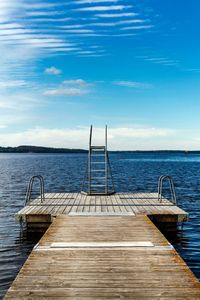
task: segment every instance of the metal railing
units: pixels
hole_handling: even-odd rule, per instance
[[[26,194],[25,199],[25,206],[30,203],[33,187],[33,184],[35,180],[38,180],[39,181],[40,189],[40,195],[41,203],[43,203],[45,198],[44,193],[44,178],[40,175],[35,175],[30,178]]]
[[[171,194],[171,199],[170,201],[175,205],[177,205],[177,201],[176,197],[175,188],[173,180],[171,176],[161,175],[163,176],[160,176],[158,183],[158,201],[161,202],[162,202],[163,196],[163,183],[166,179],[168,181]]]

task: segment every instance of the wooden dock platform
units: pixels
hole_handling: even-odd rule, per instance
[[[62,299],[137,299],[188,300],[200,299],[200,283],[174,249],[148,217],[140,215],[112,216],[101,216],[91,212],[91,216],[79,216],[61,215],[57,217],[34,249],[4,298],[5,300],[38,299],[46,299],[51,300]],[[64,207],[52,206],[52,215],[57,214],[59,210],[64,211]],[[127,209],[135,212],[137,207],[140,212],[140,206],[131,207]],[[77,212],[77,207],[71,206],[66,214],[73,210]],[[125,210],[126,206],[117,206],[117,210]],[[37,208],[42,211],[47,209],[44,207]],[[165,209],[174,209],[171,205]],[[163,208],[155,205],[155,209]],[[94,204],[88,207],[95,208]],[[36,208],[30,207],[30,210]],[[86,212],[91,210],[87,208]]]
[[[118,215],[148,215],[153,221],[162,222],[173,222],[173,223],[186,221],[188,218],[188,214],[177,206],[166,199],[162,199],[162,202],[158,202],[158,193],[118,193],[106,196],[97,195],[90,196],[79,193],[53,193],[49,194],[46,194],[42,204],[40,197],[32,201],[32,202],[17,213],[17,218],[26,222],[29,228],[34,228],[48,227],[54,218],[60,215],[87,215],[91,214]]]

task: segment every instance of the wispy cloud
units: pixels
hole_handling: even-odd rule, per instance
[[[81,60],[88,58],[97,59],[111,54],[107,50],[106,43],[102,43],[101,38],[128,38],[138,34],[140,30],[122,30],[123,28],[130,27],[150,26],[152,22],[137,11],[137,6],[128,5],[120,0],[92,0],[58,1],[54,0],[50,1],[42,0],[33,1],[19,0],[0,0],[0,47],[1,63],[0,86],[0,90],[11,89],[29,88],[29,94],[33,88],[26,80],[27,72],[30,77],[35,75],[35,67],[40,60],[56,56],[69,56],[74,55]],[[91,92],[91,88],[92,84],[80,79],[72,79],[63,81],[60,85],[47,88],[41,85],[38,89],[46,90],[41,93],[45,96],[59,97],[82,96]],[[54,75],[61,75],[61,70],[57,68],[52,64],[44,70],[45,74]],[[2,100],[1,105],[5,107],[7,103]],[[8,106],[13,106],[11,102]]]
[[[154,27],[154,25],[141,25],[139,26],[129,26],[121,28],[121,30],[138,30],[145,29],[149,29]]]
[[[64,79],[63,84],[68,85],[83,86],[87,86],[91,85],[91,84],[82,79],[76,79],[72,80],[65,80]]]
[[[34,95],[31,96],[29,93],[25,93],[23,89],[23,93],[19,91],[14,94],[9,94],[9,97],[7,92],[1,93],[0,98],[0,107],[1,109],[5,109],[14,111],[27,111],[32,109],[35,107],[41,106],[43,105],[43,101]]]
[[[147,21],[145,20],[139,19],[136,19],[132,20],[124,20],[112,22],[97,22],[88,24],[87,26],[105,27],[110,27],[123,25],[128,24],[143,23]]]
[[[9,29],[20,28],[23,26],[21,24],[15,23],[2,23],[4,24],[0,24],[0,30],[5,29]]]
[[[136,88],[141,89],[152,88],[153,86],[152,84],[139,82],[133,81],[117,81],[112,83],[115,85],[121,86],[123,87]]]
[[[51,16],[56,16],[65,15],[65,12],[63,11],[50,11],[46,10],[48,11],[32,11],[26,12],[26,16],[32,17],[36,17]]]
[[[68,29],[64,31],[67,33],[82,33],[80,34],[85,33],[94,33],[94,31],[89,29]]]
[[[82,96],[86,94],[88,92],[86,91],[81,89],[75,88],[58,88],[56,89],[51,89],[44,92],[44,95],[47,96]]]
[[[61,70],[55,67],[49,67],[51,68],[46,68],[45,71],[46,74],[55,75],[59,75],[63,72]]]
[[[116,3],[120,1],[118,0],[78,0],[74,2],[77,4],[91,4],[106,3]]]
[[[73,10],[80,11],[106,11],[121,10],[130,8],[133,6],[127,5],[111,5],[107,6],[93,6],[87,7],[77,8]]]
[[[141,59],[148,62],[155,64],[157,64],[165,66],[173,66],[175,67],[179,65],[179,61],[177,60],[175,60],[165,56],[153,56],[143,55],[145,56],[141,55],[143,56],[137,56],[137,58]]]
[[[27,82],[23,80],[11,80],[7,81],[0,81],[0,89],[3,88],[5,89],[10,88],[22,87],[27,85]]]
[[[126,37],[135,35],[132,32],[119,34],[119,30],[127,30],[131,26],[123,27],[126,25],[143,24],[139,26],[134,26],[135,29],[142,29],[152,26],[150,20],[145,20],[145,18],[134,18],[140,14],[135,11],[136,7],[128,4],[122,4],[121,0],[85,0],[67,1],[58,2],[54,0],[50,2],[44,1],[32,1],[28,2],[24,0],[2,0],[0,4],[0,42],[5,46],[10,45],[16,48],[18,53],[26,51],[27,60],[30,56],[33,62],[33,57],[37,59],[48,55],[69,53],[77,55],[77,51],[89,51],[89,47],[94,43],[94,38],[99,39],[104,36],[117,37]],[[78,37],[84,37],[87,42],[82,41],[81,46],[73,41]],[[102,56],[97,50],[91,55]],[[142,23],[149,21],[147,25]],[[14,52],[11,48],[9,51]]]
[[[71,21],[74,19],[70,17],[60,17],[60,16],[56,18],[52,17],[44,17],[44,18],[37,16],[37,18],[29,18],[27,19],[27,23],[32,23],[36,24],[40,23],[44,24],[49,23],[64,23],[70,21]]]
[[[124,13],[120,13],[110,14],[112,13],[107,14],[103,13],[105,14],[96,14],[96,17],[105,18],[114,18],[129,17],[133,17],[138,15],[138,13],[128,12],[130,13],[126,13],[122,12]]]
[[[65,80],[56,88],[50,89],[48,90],[43,93],[45,96],[82,96],[88,93],[89,93],[89,91],[88,87],[92,85],[91,84],[82,79],[68,79],[70,80]]]

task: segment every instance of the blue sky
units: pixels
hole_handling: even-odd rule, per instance
[[[198,0],[187,1],[133,0],[47,0],[1,0],[0,9],[0,145],[5,146],[16,146],[22,144],[62,147],[87,148],[89,125],[93,124],[96,128],[96,142],[100,143],[105,123],[109,128],[109,149],[186,149],[200,149],[200,120],[199,116],[200,106],[199,96],[200,92],[200,22],[199,18],[200,4]]]

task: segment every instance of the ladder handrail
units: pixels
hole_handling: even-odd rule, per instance
[[[162,194],[163,190],[163,181],[166,180],[168,181],[171,193],[171,202],[175,205],[177,205],[177,202],[175,189],[174,182],[172,177],[167,175],[163,175],[159,177],[158,184],[158,200],[161,204],[163,196]]]
[[[105,131],[105,146],[107,152],[107,126],[106,124]]]
[[[109,173],[110,175],[113,188],[114,191],[115,189],[115,185],[114,180],[111,169],[111,165],[110,160],[108,154],[107,155],[107,159],[108,163]]]
[[[91,124],[90,128],[90,132],[89,145],[89,150],[92,145],[92,135],[93,127]]]
[[[44,178],[40,175],[35,175],[31,177],[29,181],[27,190],[25,198],[25,206],[30,203],[32,192],[33,184],[35,180],[38,180],[40,185],[40,193],[41,203],[43,203],[45,199],[44,192]]]
[[[109,193],[108,192],[108,166],[107,168],[108,164],[108,160],[107,147],[107,126],[106,124],[105,131],[105,194]]]
[[[88,189],[90,193],[91,191],[91,155],[92,139],[92,135],[93,127],[91,124],[90,131],[89,145],[88,160],[88,165],[87,169],[88,171]]]

